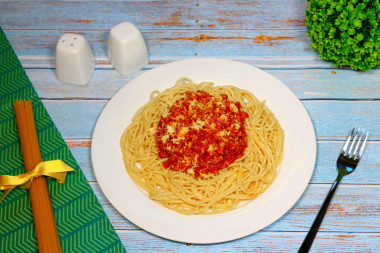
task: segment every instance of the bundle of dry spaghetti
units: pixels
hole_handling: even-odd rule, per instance
[[[38,243],[40,253],[46,252],[53,253],[62,251],[50,197],[45,177],[38,177],[33,180],[29,188],[30,192],[32,208]],[[42,161],[34,118],[33,110],[31,101],[16,101],[14,107],[21,143],[25,166],[27,172],[31,171]]]

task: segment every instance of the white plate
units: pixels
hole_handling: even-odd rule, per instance
[[[109,102],[104,109],[99,118],[94,131],[92,143],[92,161],[96,177],[103,192],[114,207],[127,219],[144,230],[161,237],[180,242],[205,244],[229,241],[249,235],[266,227],[284,215],[298,200],[306,188],[313,172],[316,158],[316,140],[313,126],[308,114],[302,104],[292,91],[280,81],[269,74],[252,66],[234,61],[221,59],[197,58],[174,62],[157,67],[142,74],[125,85]],[[191,78],[194,82],[213,81],[217,85],[233,85],[250,91],[260,100],[265,100],[267,105],[273,112],[278,119],[285,132],[284,158],[279,170],[279,174],[271,186],[260,196],[242,207],[225,213],[210,215],[182,215],[166,208],[151,200],[135,185],[126,172],[119,143],[121,135],[138,109],[149,101],[150,94],[154,90],[163,90],[174,85],[177,80],[185,76]]]

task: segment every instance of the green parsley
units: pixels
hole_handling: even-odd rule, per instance
[[[323,60],[330,61],[337,66],[348,66],[355,70],[367,71],[375,67],[380,64],[380,5],[379,0],[306,0],[310,3],[306,13],[307,34],[311,41],[311,48],[316,49]]]

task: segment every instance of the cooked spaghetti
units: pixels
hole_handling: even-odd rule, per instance
[[[135,183],[148,193],[149,197],[168,208],[184,214],[210,214],[228,211],[236,207],[240,202],[253,199],[266,190],[274,180],[277,174],[277,168],[281,162],[283,153],[283,131],[272,112],[249,92],[233,86],[215,86],[210,82],[196,84],[187,78],[180,78],[175,86],[162,92],[154,91],[151,95],[150,101],[138,111],[124,132],[120,142],[126,168],[128,173]]]

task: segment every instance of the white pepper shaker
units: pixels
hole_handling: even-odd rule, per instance
[[[116,70],[123,75],[127,75],[137,71],[141,69],[148,64],[148,51],[144,40],[140,32],[136,27],[136,26],[129,22],[124,22],[117,25],[111,29],[109,34],[108,41],[108,57],[111,63]]]
[[[90,46],[87,41],[83,36],[76,34],[63,34],[59,39],[57,43],[55,59],[56,63],[56,71],[57,79],[63,82],[71,84],[80,85],[84,85],[88,83],[94,71],[95,67],[95,59],[92,51]]]

